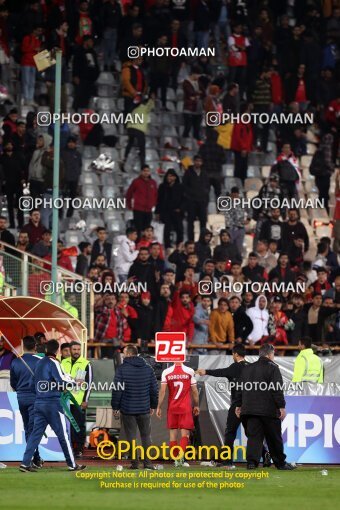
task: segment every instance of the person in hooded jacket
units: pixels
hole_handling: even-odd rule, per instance
[[[211,241],[213,236],[211,231],[207,229],[202,229],[201,233],[200,234],[199,239],[195,244],[195,253],[197,254],[199,261],[199,266],[202,267],[205,260],[210,259],[211,259],[212,255],[210,244]]]
[[[44,191],[44,184],[43,167],[41,161],[44,153],[49,147],[52,141],[52,137],[45,133],[38,135],[36,142],[36,149],[33,153],[32,157],[29,164],[28,175],[30,186],[31,197],[35,198],[41,196]]]
[[[222,229],[219,236],[221,241],[220,245],[216,246],[214,250],[213,259],[218,260],[225,259],[230,260],[233,262],[242,262],[242,258],[236,246],[231,242],[229,233],[226,229]]]
[[[175,230],[176,236],[176,244],[183,242],[183,220],[182,207],[184,190],[179,178],[175,170],[171,168],[169,168],[164,177],[163,183],[161,183],[159,187],[156,207],[155,211],[156,215],[156,219],[164,223],[164,245],[166,249],[171,247],[171,232]]]
[[[248,342],[252,345],[264,339],[264,337],[268,337],[268,329],[269,313],[267,309],[267,298],[263,295],[259,295],[255,302],[255,306],[248,309],[246,312],[248,316],[251,320],[253,324],[253,328],[251,332],[248,336]]]

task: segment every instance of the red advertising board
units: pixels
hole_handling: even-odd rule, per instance
[[[184,332],[157,332],[155,336],[155,358],[157,362],[185,362],[186,358],[186,336]]]

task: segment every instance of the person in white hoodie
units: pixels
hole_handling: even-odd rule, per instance
[[[263,337],[268,336],[268,327],[269,313],[267,309],[267,298],[263,295],[259,295],[255,302],[255,306],[250,308],[246,312],[250,318],[253,324],[253,329],[248,338],[249,343],[252,345],[260,341]]]
[[[127,278],[130,267],[136,258],[139,252],[136,248],[135,242],[137,238],[138,234],[136,229],[132,227],[126,228],[126,236],[122,235],[117,237],[117,255],[115,259],[115,270],[117,277],[118,281],[121,283],[127,280]]]

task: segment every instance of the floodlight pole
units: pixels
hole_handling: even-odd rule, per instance
[[[61,98],[61,80],[62,58],[62,49],[56,49],[55,90],[54,111],[56,120],[54,124],[54,153],[53,176],[53,203],[54,205],[59,197],[59,180],[60,172],[59,168],[60,162],[60,128]],[[52,258],[51,279],[54,289],[57,289],[58,272],[57,267],[57,245],[59,233],[59,211],[53,205],[52,214]],[[51,297],[53,303],[57,304],[58,298],[58,293],[53,292]]]

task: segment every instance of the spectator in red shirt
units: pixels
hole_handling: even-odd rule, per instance
[[[126,196],[128,208],[133,210],[133,217],[134,225],[137,229],[139,236],[141,231],[151,224],[152,218],[152,209],[156,206],[157,200],[157,184],[155,180],[151,178],[151,173],[149,165],[144,165],[141,170],[140,176],[133,180],[128,189]]]
[[[41,51],[42,47],[41,36],[43,30],[41,26],[36,26],[31,34],[25,36],[22,41],[21,48],[22,55],[21,60],[21,68],[22,86],[23,100],[25,105],[39,106],[34,101],[35,84],[36,76],[36,68],[33,56]]]
[[[60,240],[58,240],[57,247],[57,265],[71,272],[74,272],[73,266],[70,258],[65,252],[64,243]],[[52,259],[52,255],[47,255],[47,256],[43,258],[48,261],[47,268],[50,269],[50,263]]]
[[[241,179],[243,184],[247,176],[248,162],[248,156],[252,149],[253,145],[253,129],[251,123],[245,123],[241,122],[235,124],[234,127],[232,137],[231,148],[234,152],[235,158],[234,177]],[[250,111],[249,105],[244,105],[240,113],[249,113]]]
[[[191,342],[193,338],[194,330],[194,325],[193,318],[195,310],[193,303],[191,301],[190,292],[184,290],[179,293],[177,291],[174,296],[172,304],[173,310],[173,314],[170,327],[170,331],[175,332],[184,332],[186,335],[187,342]]]
[[[135,336],[134,331],[137,325],[138,315],[136,311],[133,307],[129,305],[129,294],[126,292],[122,292],[119,297],[119,301],[118,308],[119,309],[123,319],[123,330],[122,341],[125,343],[130,343]]]

